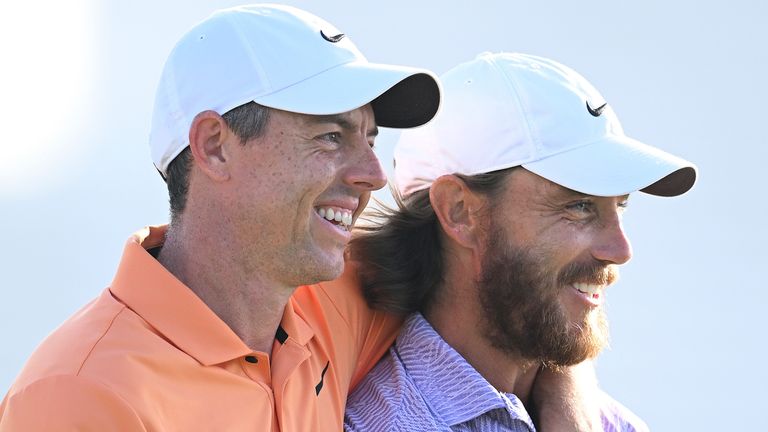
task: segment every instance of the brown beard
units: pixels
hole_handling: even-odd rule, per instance
[[[608,324],[603,308],[599,307],[587,311],[579,322],[572,322],[558,299],[559,289],[572,289],[568,285],[578,282],[598,284],[611,284],[617,277],[617,271],[614,265],[608,265],[595,261],[589,264],[572,262],[559,271],[547,267],[546,255],[534,253],[511,244],[501,228],[493,224],[483,261],[482,273],[478,281],[481,305],[484,312],[485,335],[489,342],[496,348],[527,361],[542,363],[550,367],[569,366],[595,357],[608,345]]]

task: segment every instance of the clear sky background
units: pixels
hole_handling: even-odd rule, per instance
[[[625,221],[636,255],[623,269],[621,281],[607,292],[613,344],[597,361],[602,387],[645,419],[654,431],[753,430],[763,425],[768,377],[764,363],[768,285],[760,272],[768,258],[764,164],[768,157],[768,101],[767,6],[758,0],[709,1],[478,1],[469,2],[394,0],[384,2],[300,1],[287,1],[325,18],[349,36],[372,61],[418,65],[441,73],[483,51],[519,51],[553,58],[581,72],[603,93],[630,135],[696,162],[700,169],[699,182],[687,196],[669,199],[634,194]],[[53,329],[110,283],[127,236],[140,227],[167,221],[167,200],[164,184],[150,162],[147,140],[155,87],[166,55],[182,32],[215,9],[239,4],[232,1],[72,1],[15,2],[4,5],[0,20],[0,221],[4,233],[0,256],[0,394],[6,390],[35,346]],[[391,148],[398,134],[387,131],[376,143],[385,167],[391,172]]]

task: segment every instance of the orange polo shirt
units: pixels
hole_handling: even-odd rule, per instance
[[[348,271],[337,281],[298,288],[286,306],[270,358],[265,352],[254,352],[192,292],[145,250],[162,245],[166,227],[149,227],[135,234],[128,242],[112,286],[55,330],[34,352],[0,406],[0,431],[279,431],[341,431],[345,403],[349,390],[369,371],[393,341],[400,323],[396,318],[367,309],[353,271]]]

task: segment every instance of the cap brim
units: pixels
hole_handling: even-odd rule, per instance
[[[288,87],[267,95],[256,97],[253,101],[268,107],[305,114],[318,115],[336,114],[350,111],[371,103],[376,117],[377,124],[384,127],[405,128],[423,125],[433,118],[437,111],[440,103],[440,87],[437,79],[430,71],[413,68],[364,62],[351,62],[334,67]]]
[[[677,196],[686,192],[694,185],[697,175],[697,169],[695,165],[683,159],[624,136],[611,136],[600,141],[576,148],[536,161],[521,165],[532,172],[560,185],[586,194],[598,196],[620,196],[639,191],[660,196]]]

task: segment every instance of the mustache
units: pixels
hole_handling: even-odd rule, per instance
[[[605,264],[594,262],[596,263],[572,263],[560,271],[558,278],[558,284],[563,285],[578,283],[584,283],[598,285],[603,285],[607,286],[612,284],[618,280],[619,276],[618,266],[614,264]]]

